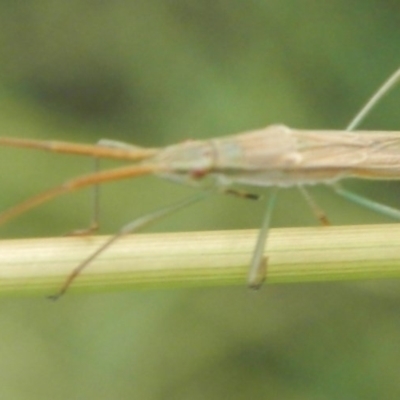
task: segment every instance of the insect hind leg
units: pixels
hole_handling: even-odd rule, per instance
[[[382,99],[394,86],[400,82],[400,67],[385,81],[361,109],[347,126],[345,130],[352,131],[357,128],[365,119],[370,112]]]
[[[335,192],[339,195],[352,202],[358,205],[362,206],[380,214],[387,216],[396,220],[400,220],[400,210],[374,201],[345,189],[339,184],[335,183],[336,184],[331,184],[331,186]]]

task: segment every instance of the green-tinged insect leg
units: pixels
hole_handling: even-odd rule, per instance
[[[343,188],[338,184],[333,184],[332,187],[336,193],[350,201],[364,207],[394,219],[400,220],[400,210],[388,206],[371,200],[367,198],[354,193]]]
[[[95,232],[99,229],[100,225],[100,185],[93,185],[92,194],[92,214],[89,226],[85,228],[75,230],[66,234],[66,236],[82,236],[91,234]],[[137,146],[118,141],[106,139],[102,139],[97,142],[98,146],[118,149],[127,150],[137,150],[142,148]],[[98,172],[100,169],[100,162],[99,158],[94,158],[94,172]]]
[[[346,130],[351,131],[357,128],[370,112],[382,99],[400,80],[400,69],[397,69],[382,85],[355,116],[346,128]]]
[[[89,226],[85,228],[77,229],[67,233],[65,236],[83,236],[87,235],[92,234],[97,231],[100,227],[100,221],[99,223],[100,215],[100,185],[95,184],[92,189],[92,213],[91,220]],[[100,168],[99,163],[99,159],[95,157],[94,162],[94,172],[99,172]]]
[[[190,205],[200,201],[214,193],[212,190],[202,192],[178,202],[160,209],[138,218],[123,226],[116,234],[112,236],[106,241],[94,252],[77,266],[66,279],[57,293],[47,297],[52,300],[56,300],[62,296],[65,293],[72,283],[85,268],[98,256],[113,244],[118,239],[123,236],[133,232],[136,232],[164,217]]]
[[[278,188],[274,188],[272,192],[268,202],[266,211],[262,225],[258,236],[251,263],[248,275],[248,286],[253,289],[258,289],[262,284],[266,278],[267,266],[268,259],[264,255],[264,250],[266,246],[270,224],[273,209],[277,198]]]

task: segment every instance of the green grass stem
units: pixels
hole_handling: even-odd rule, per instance
[[[89,265],[86,269],[74,282],[68,294],[79,291],[95,291],[152,288],[205,286],[214,285],[245,285],[247,272],[257,235],[257,230],[238,230],[231,231],[193,232],[132,235],[122,238]],[[267,249],[268,261],[268,273],[267,284],[295,282],[329,281],[363,279],[394,278],[400,277],[400,224],[381,225],[338,226],[332,227],[271,229]],[[4,240],[0,242],[0,295],[49,294],[55,293],[70,272],[86,257],[105,241],[105,236]]]

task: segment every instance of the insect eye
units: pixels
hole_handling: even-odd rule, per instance
[[[204,177],[207,173],[207,170],[203,169],[198,169],[190,171],[190,174],[191,178],[196,179],[200,179]]]

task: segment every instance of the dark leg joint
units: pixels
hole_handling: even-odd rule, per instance
[[[255,200],[259,200],[261,196],[257,194],[247,192],[234,189],[226,189],[225,188],[224,193],[247,199]]]

